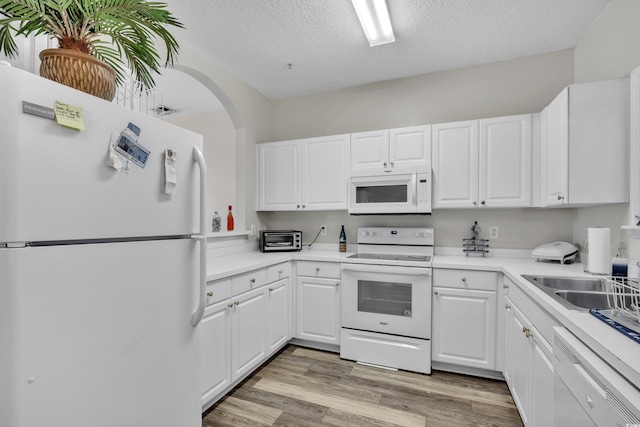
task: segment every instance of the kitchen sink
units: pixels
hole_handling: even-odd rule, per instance
[[[547,276],[537,276],[523,275],[524,278],[539,287],[551,288],[554,289],[578,291],[605,292],[606,290],[606,284],[605,280],[601,278],[577,277]]]
[[[598,308],[608,308],[607,294],[603,292],[590,292],[561,290],[553,292],[558,296],[574,306],[580,307],[585,309]]]
[[[606,282],[604,278],[582,277],[547,276],[523,275],[524,278],[545,292],[568,309],[580,311],[587,311],[592,308],[608,308],[606,289]]]

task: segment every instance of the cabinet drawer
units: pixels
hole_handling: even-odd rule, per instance
[[[341,267],[340,263],[328,262],[302,261],[297,261],[296,267],[298,276],[320,277],[331,278],[340,278]]]
[[[279,280],[283,278],[289,277],[291,274],[291,262],[285,262],[271,266],[266,268],[267,283],[272,283]]]
[[[498,272],[484,271],[445,269],[433,269],[433,286],[462,289],[471,289],[493,291],[497,291],[498,276]]]
[[[542,335],[542,336],[547,342],[548,347],[552,341],[553,335],[553,326],[560,326],[556,320],[533,300],[517,285],[512,281],[505,277],[505,283],[508,287],[508,295],[511,300],[522,312]]]
[[[266,284],[267,282],[266,269],[262,268],[262,269],[255,270],[239,275],[235,276],[231,278],[232,288],[232,293],[234,296],[239,294],[250,290],[255,289]]]
[[[206,305],[210,305],[231,297],[231,279],[227,278],[218,280],[207,282],[206,289]]]

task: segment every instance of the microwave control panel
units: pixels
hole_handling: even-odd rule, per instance
[[[430,206],[431,192],[431,187],[430,178],[428,173],[418,173],[416,177],[417,183],[416,182],[417,196],[417,206],[420,207]]]

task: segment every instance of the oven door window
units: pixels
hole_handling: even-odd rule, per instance
[[[406,184],[400,184],[398,185],[369,185],[357,186],[355,190],[356,200],[356,204],[383,203],[408,203],[408,190]]]
[[[412,285],[409,283],[401,283],[358,280],[358,311],[381,314],[408,317],[412,317]]]

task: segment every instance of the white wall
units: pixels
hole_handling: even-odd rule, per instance
[[[560,90],[573,80],[573,50],[567,50],[546,54],[403,79],[383,82],[313,95],[273,101],[273,141],[343,133],[525,113],[538,112],[552,100]],[[488,225],[499,225],[500,238],[489,243],[494,248],[531,249],[542,243],[559,240],[572,241],[573,209],[507,209],[485,210],[480,208],[459,210],[437,210],[430,216],[349,216],[346,212],[288,213],[259,213],[260,220],[270,229],[293,228],[302,230],[306,241],[311,241],[322,224],[328,225],[328,235],[317,240],[321,243],[337,242],[340,224],[345,224],[349,240],[354,244],[357,227],[367,225],[419,225],[435,227],[436,246],[461,247],[463,238],[471,236],[470,228],[476,219],[483,230],[481,237],[488,238]]]
[[[235,142],[236,134],[234,126],[225,110],[217,111],[188,116],[166,117],[166,121],[200,134],[203,136],[204,154],[208,169],[207,182],[207,213],[211,214],[215,211],[219,212],[222,218],[226,215],[228,205],[236,205],[236,181],[235,177],[236,163]]]

